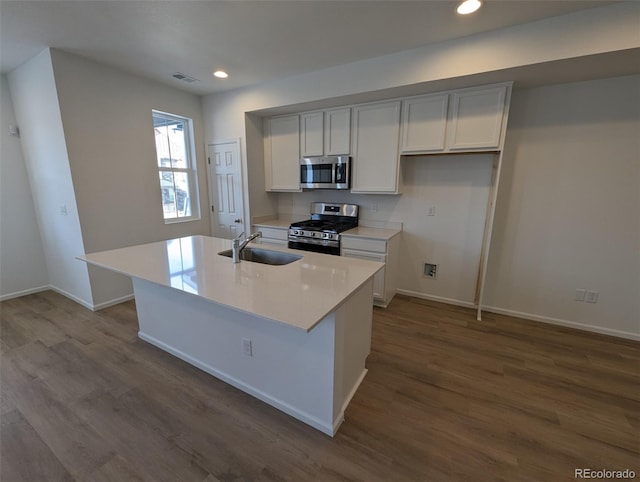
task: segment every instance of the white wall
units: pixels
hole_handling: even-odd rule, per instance
[[[312,106],[348,104],[369,95],[397,97],[400,88],[421,86],[433,92],[433,84],[455,84],[457,78],[467,83],[470,78],[487,79],[486,73],[513,72],[520,67],[539,65],[542,70],[558,60],[585,58],[603,53],[638,48],[637,21],[640,4],[623,3],[483,34],[271,82],[257,86],[205,97],[203,101],[207,139],[239,137],[250,147],[248,154],[257,150],[259,129],[254,118],[271,112],[302,111]],[[339,193],[331,197],[337,201],[351,201],[367,205],[368,198],[378,198],[378,213],[363,211],[363,217],[406,222],[407,230],[404,242],[400,286],[405,291],[465,304],[474,298],[470,280],[477,275],[478,239],[486,208],[488,159],[463,168],[462,156],[428,158],[424,164],[417,159],[402,160],[406,186],[403,196],[355,196]],[[540,298],[530,299],[536,293],[546,293],[547,278],[537,276],[520,291],[519,285],[527,275],[525,264],[512,274],[508,267],[512,259],[502,257],[501,249],[520,221],[518,213],[502,214],[496,219],[489,278],[485,301],[497,309],[509,310],[531,318],[568,323],[582,322],[585,328],[638,337],[638,310],[636,300],[618,298],[619,306],[615,307],[602,299],[597,305],[573,304],[562,307],[552,299],[548,305]],[[316,194],[285,194],[265,193],[263,188],[264,170],[261,156],[248,155],[246,161],[251,217],[279,213],[304,213]],[[639,291],[637,276],[618,277],[616,270],[600,276],[611,285],[598,290],[596,286],[570,286],[572,300],[574,288],[594,289],[601,293]],[[434,259],[443,269],[437,281],[422,279],[417,272],[420,262]],[[570,272],[576,267],[561,250],[554,258],[556,270]],[[560,138],[573,135],[573,128],[559,116],[555,133]],[[438,215],[426,221],[420,209],[426,203],[434,203]],[[535,224],[533,215],[527,231],[546,230],[544,219]],[[525,177],[520,181],[526,192],[539,188]],[[605,111],[596,111],[594,117],[605,116],[597,122],[605,124],[610,121]],[[513,201],[506,194],[501,194],[501,210]],[[565,147],[556,155],[571,158],[574,151]],[[541,171],[538,176],[545,179],[554,177],[557,172]],[[511,142],[519,136],[510,128],[507,133],[507,142]],[[633,263],[637,256],[637,247],[635,253],[627,250],[625,255]],[[625,153],[635,136],[626,137]],[[601,140],[600,132],[590,132],[592,139]],[[513,173],[506,167],[502,182]],[[554,223],[573,225],[572,219]],[[510,155],[519,147],[510,143]],[[596,175],[587,182],[597,185]],[[528,125],[521,125],[521,133],[528,130]],[[510,295],[499,294],[508,287]],[[590,103],[587,95],[579,102]],[[606,270],[614,265],[597,266]],[[552,245],[547,247],[552,253],[556,248]],[[584,310],[592,310],[585,318]]]
[[[46,263],[30,187],[19,137],[10,136],[8,126],[17,124],[6,78],[4,74],[0,79],[0,288],[0,299],[6,299],[46,288],[49,284]]]
[[[585,326],[609,333],[640,334],[640,76],[626,77],[537,88],[515,92],[512,101],[487,279],[485,303],[498,310],[580,327]],[[574,301],[575,289],[586,289],[600,292],[597,304]]]
[[[558,60],[593,57],[603,53],[621,51],[640,47],[640,38],[637,34],[637,19],[640,14],[640,3],[626,2],[605,7],[592,9],[463,38],[299,75],[203,98],[205,135],[207,142],[218,139],[241,138],[243,154],[249,152],[255,141],[248,136],[257,129],[255,125],[245,126],[245,113],[285,107],[291,112],[297,111],[295,105],[315,102],[314,108],[320,108],[323,101],[332,106],[362,101],[363,92],[380,100],[387,92],[388,98],[400,96],[403,89],[410,87],[414,95],[421,86],[428,90],[430,84],[449,85],[456,78],[468,83],[470,77],[483,77],[487,73],[494,82],[514,79],[495,77],[517,68],[540,64],[542,69],[558,69]],[[262,158],[247,156],[244,160],[249,178],[244,185],[249,186],[250,216],[255,217],[274,213],[276,204],[272,195],[252,186],[262,186]]]
[[[208,198],[201,102],[200,97],[165,86],[59,50],[52,50],[52,58],[72,177],[78,204],[80,223],[87,253],[196,234],[209,234]],[[201,211],[201,220],[169,224],[164,223],[156,162],[152,120],[152,108],[193,119]],[[129,278],[90,267],[91,286],[95,304],[99,307],[132,294]]]
[[[87,266],[73,257],[84,253],[82,237],[64,133],[57,96],[50,51],[46,49],[33,59],[8,74],[9,86],[14,105],[16,118],[21,130],[21,143],[29,177],[49,275],[49,281],[52,287],[86,306],[93,306]],[[61,215],[60,206],[66,206],[67,215]],[[8,276],[13,276],[13,272],[8,272]]]
[[[404,222],[400,251],[399,282],[398,288],[405,293],[460,304],[472,306],[475,294],[494,155],[490,154],[427,156],[404,156],[401,161],[403,182],[402,195],[365,195],[336,191],[319,191],[277,194],[279,215],[308,219],[310,202],[346,202],[360,205],[360,221]],[[437,263],[439,272],[436,280],[425,278],[422,272],[424,262]],[[427,216],[429,206],[435,208],[435,216]]]

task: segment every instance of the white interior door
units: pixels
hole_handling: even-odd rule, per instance
[[[229,239],[236,237],[245,230],[241,169],[239,140],[217,142],[207,145],[209,192],[212,236]]]

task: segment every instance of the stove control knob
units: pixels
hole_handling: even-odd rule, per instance
[[[329,239],[331,238],[331,234],[329,233],[325,233],[324,236],[324,238],[329,238]]]

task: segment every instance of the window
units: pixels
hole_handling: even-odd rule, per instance
[[[162,195],[162,204],[165,223],[199,219],[199,211],[197,191],[197,176],[193,151],[194,144],[191,119],[157,111],[152,111],[159,179]]]

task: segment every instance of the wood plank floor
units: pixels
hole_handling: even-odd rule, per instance
[[[5,482],[30,481],[295,481],[570,481],[576,468],[633,470],[640,479],[640,343],[486,313],[484,322],[475,322],[474,311],[397,295],[388,309],[375,309],[372,350],[367,362],[369,373],[347,410],[345,423],[333,439],[138,339],[134,301],[94,313],[55,293],[45,292],[1,303],[1,410],[0,481]]]

